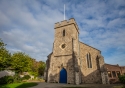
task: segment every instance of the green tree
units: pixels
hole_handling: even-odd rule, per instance
[[[31,68],[33,72],[37,72],[38,74],[38,70],[39,64],[35,59],[30,59],[32,60],[32,64]]]
[[[31,58],[32,63],[31,70],[30,74],[35,76],[36,78],[38,76],[38,72],[39,64],[35,59]]]
[[[29,56],[24,53],[20,52],[17,52],[13,54],[12,57],[12,66],[16,71],[17,72],[19,73],[31,71],[31,66],[32,64],[30,56]]]
[[[119,78],[120,82],[124,84],[125,84],[125,75],[120,75]]]
[[[39,75],[42,75],[43,77],[45,68],[45,62],[39,61],[39,66],[38,71]]]
[[[0,70],[3,70],[11,66],[11,62],[10,64],[11,60],[11,55],[7,49],[5,48],[6,44],[5,45],[1,38],[0,37]]]

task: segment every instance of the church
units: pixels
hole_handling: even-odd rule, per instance
[[[105,68],[104,67],[105,61],[104,63],[104,58],[101,54],[101,51],[95,48],[84,43],[79,41],[79,29],[77,24],[74,18],[72,18],[70,19],[55,23],[55,28],[54,26],[55,32],[53,46],[52,53],[49,54],[46,63],[46,68],[44,73],[44,77],[46,82],[57,83],[78,84],[92,83],[103,84],[107,84],[109,83],[108,78],[108,76]]]

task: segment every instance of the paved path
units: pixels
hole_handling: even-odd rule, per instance
[[[113,88],[113,86],[117,86],[121,84],[84,84],[78,85],[66,84],[52,83],[39,82],[37,86],[31,87],[29,88],[56,88],[69,87],[74,87],[78,86],[82,87],[95,88]]]

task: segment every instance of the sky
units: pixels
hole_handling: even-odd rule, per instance
[[[65,12],[66,20],[69,20],[70,18],[74,18],[77,23],[80,32],[79,36],[79,40],[84,43],[89,45],[100,50],[101,50],[101,54],[103,55],[105,62],[105,63],[112,64],[118,64],[122,66],[125,66],[125,0],[0,0],[0,37],[7,46],[6,47],[12,54],[16,52],[24,52],[33,58],[34,58],[38,61],[46,61],[48,56],[52,51],[54,39],[54,24],[56,23],[64,20],[64,3],[65,5]]]

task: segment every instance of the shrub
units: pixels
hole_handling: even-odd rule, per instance
[[[35,78],[36,77],[38,76],[38,72],[29,72],[31,76],[32,74]]]
[[[124,84],[125,84],[125,75],[120,75],[119,78],[120,82]]]
[[[13,76],[14,78],[14,82],[17,83],[21,82],[22,80],[18,74],[17,74]]]
[[[30,75],[23,75],[25,76],[21,79],[23,80],[27,80],[31,78]]]
[[[6,84],[13,83],[14,82],[14,78],[11,76],[5,76],[1,78],[0,79],[0,84]]]

